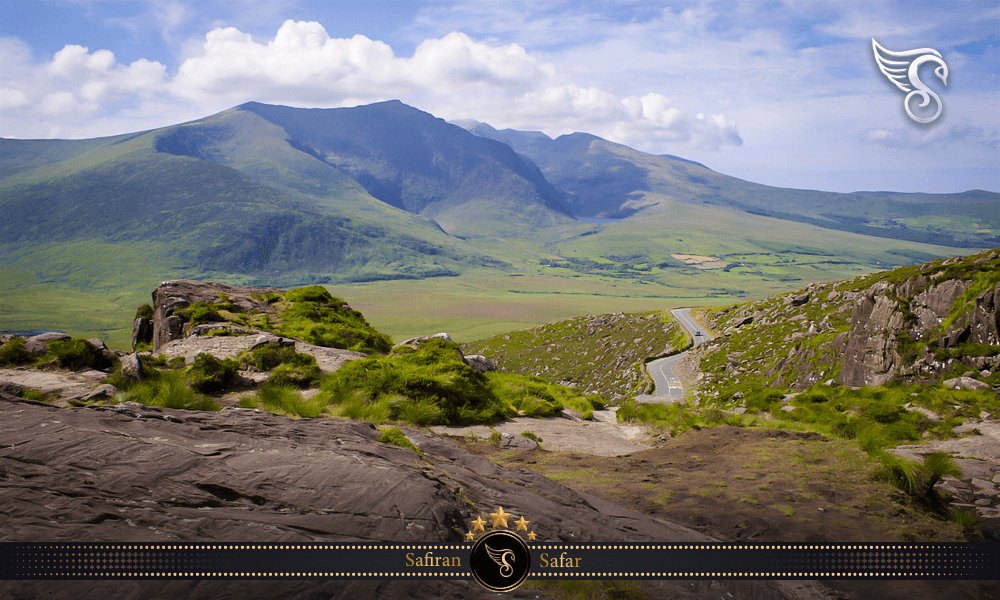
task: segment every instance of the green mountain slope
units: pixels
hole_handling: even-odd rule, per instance
[[[955,194],[906,194],[890,192],[862,192],[850,194],[779,188],[752,183],[718,173],[698,163],[669,155],[651,155],[584,133],[572,133],[553,140],[539,132],[499,131],[483,123],[462,120],[461,125],[477,135],[504,142],[538,164],[549,181],[569,194],[567,202],[575,216],[624,218],[655,204],[662,196],[675,202],[713,206],[871,236],[964,248],[992,247],[1000,243],[1000,194],[978,190]]]

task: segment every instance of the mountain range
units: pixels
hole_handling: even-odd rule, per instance
[[[83,140],[0,140],[0,253],[7,263],[47,281],[68,280],[97,263],[139,253],[153,271],[275,285],[454,276],[476,270],[507,272],[560,260],[573,267],[619,262],[684,267],[669,256],[686,251],[708,253],[800,250],[866,266],[909,264],[951,252],[944,249],[1000,246],[1000,194],[978,190],[956,194],[840,193],[776,188],[743,181],[681,157],[648,154],[583,132],[552,138],[540,132],[500,130],[474,120],[452,124],[396,100],[352,108],[301,109],[250,102],[200,120],[138,133]],[[97,285],[96,275],[80,285]]]

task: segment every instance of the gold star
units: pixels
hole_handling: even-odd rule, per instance
[[[530,522],[525,520],[522,515],[515,523],[517,526],[517,531],[523,530],[527,531],[527,526]]]
[[[528,536],[529,541],[534,541],[536,537],[536,536],[535,532],[530,532],[527,534]]]
[[[493,527],[498,527],[502,525],[504,528],[508,527],[507,523],[507,519],[511,517],[510,513],[504,513],[502,507],[498,507],[498,511],[495,513],[490,513],[490,517],[493,518]]]
[[[474,535],[476,535],[472,532],[467,532],[466,536],[466,540],[468,541],[472,541],[474,539]]]
[[[484,526],[487,522],[481,518],[482,517],[477,515],[477,519],[473,521],[474,529],[473,527],[473,532],[478,531],[484,531]]]

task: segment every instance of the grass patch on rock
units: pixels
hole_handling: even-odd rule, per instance
[[[161,371],[149,370],[144,380],[118,396],[119,400],[123,402],[130,401],[150,406],[175,409],[218,411],[222,408],[208,397],[193,390],[187,383],[182,373],[171,371]]]
[[[30,352],[24,348],[26,340],[22,337],[14,337],[0,348],[0,367],[9,366],[17,366],[34,364],[36,357]]]
[[[267,381],[271,383],[294,386],[300,388],[306,388],[318,385],[321,377],[321,371],[314,356],[308,354],[297,352],[293,346],[283,346],[275,344],[265,344],[241,353],[237,360],[242,368],[251,368],[261,371],[273,371]]]
[[[321,396],[329,402],[331,412],[345,417],[375,421],[403,421],[419,425],[454,424],[488,424],[516,416],[546,417],[560,414],[564,403],[579,396],[574,389],[549,384],[539,378],[506,373],[477,373],[463,361],[458,344],[440,339],[431,339],[414,348],[405,346],[396,349],[388,356],[373,356],[349,362],[336,371],[324,377],[321,383]]]

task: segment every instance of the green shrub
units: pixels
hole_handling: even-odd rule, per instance
[[[950,475],[958,478],[962,478],[962,473],[956,462],[947,454],[943,452],[933,452],[924,456],[923,467],[928,480],[926,486],[925,496],[932,497],[934,493],[934,487],[941,478],[946,475]]]
[[[48,350],[46,355],[41,358],[40,364],[54,364],[60,367],[76,371],[85,368],[103,370],[111,368],[116,363],[113,359],[106,357],[97,349],[83,339],[66,339],[47,342]]]
[[[241,408],[254,409],[259,408],[259,402],[253,397],[247,396],[240,399],[239,405]]]
[[[287,291],[284,298],[291,304],[280,313],[281,325],[274,329],[276,333],[321,346],[347,349],[367,353],[388,353],[392,346],[391,338],[379,332],[369,325],[361,313],[348,307],[344,300],[333,296],[321,286],[312,286]]]
[[[21,391],[20,396],[23,399],[42,402],[48,402],[50,399],[46,394],[38,390],[32,389],[30,388],[26,388]]]
[[[315,359],[312,355],[297,352],[293,346],[281,346],[274,344],[265,344],[244,352],[237,359],[240,365],[244,367],[252,367],[260,371],[274,370],[267,382],[283,385],[291,385],[301,388],[306,388],[318,384],[322,373]]]
[[[272,383],[264,383],[256,394],[257,402],[268,411],[273,413],[299,417],[314,418],[318,417],[327,407],[326,401],[318,395],[308,400],[304,399],[299,391],[292,386]]]
[[[883,453],[878,455],[879,466],[874,473],[876,478],[892,483],[912,496],[918,490],[920,479],[921,466],[914,462],[891,453]]]
[[[154,309],[152,305],[148,304],[138,306],[134,318],[152,319],[154,315]]]
[[[188,386],[182,374],[176,372],[168,371],[152,373],[143,381],[135,385],[121,396],[122,401],[132,401],[151,406],[177,409],[216,411],[222,408],[210,399],[197,393]]]
[[[537,435],[530,431],[525,431],[521,433],[521,436],[532,440],[540,444],[543,440],[542,438],[537,436]]]
[[[15,337],[0,348],[0,366],[15,366],[32,364],[36,361],[35,356],[24,348],[26,340],[21,337]]]
[[[744,405],[747,410],[753,410],[762,412],[771,410],[771,405],[782,400],[785,394],[782,390],[771,388],[764,388],[751,392],[745,400]]]
[[[285,293],[285,299],[289,302],[309,302],[327,304],[337,304],[342,305],[346,303],[342,300],[334,298],[323,286],[314,285],[290,290]]]
[[[382,430],[378,439],[379,442],[410,449],[422,456],[423,454],[405,435],[399,428],[394,427],[390,427]]]
[[[863,416],[873,421],[884,424],[892,423],[899,419],[903,411],[901,407],[889,402],[875,400],[866,405],[862,412]]]
[[[491,433],[488,439],[488,442],[496,447],[500,447],[501,442],[502,438],[502,433],[498,432],[491,429]]]
[[[196,356],[191,366],[187,369],[186,374],[189,384],[193,390],[203,393],[218,393],[231,386],[236,380],[239,365],[235,359],[227,358],[222,361],[207,353],[202,352]]]
[[[213,322],[221,322],[225,320],[218,311],[222,309],[228,310],[232,308],[232,304],[209,304],[202,301],[198,301],[183,309],[175,311],[175,315],[179,316],[184,319],[192,327],[196,325]]]

